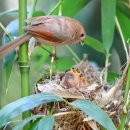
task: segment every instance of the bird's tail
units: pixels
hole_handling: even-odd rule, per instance
[[[7,44],[0,47],[0,57],[3,57],[4,56],[11,51],[16,48],[16,47],[29,40],[32,36],[31,34],[26,33],[18,37],[12,41],[8,42]]]

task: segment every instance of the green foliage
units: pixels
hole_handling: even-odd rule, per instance
[[[0,17],[7,15],[18,14],[18,9],[14,9],[12,10],[8,10],[0,13]]]
[[[104,46],[104,50],[105,49],[108,54],[109,52],[109,51],[112,45],[113,41],[115,26],[115,22],[114,17],[115,19],[116,0],[102,0],[101,2],[102,6],[101,4],[102,21],[102,37]]]
[[[97,39],[91,36],[87,36],[85,40],[85,45],[89,46],[98,52],[106,56],[106,67],[108,67],[109,62],[109,56],[110,50],[113,44],[114,35],[115,27],[115,16],[117,15],[118,20],[121,27],[121,32],[119,30],[119,34],[122,32],[123,37],[126,43],[130,37],[130,5],[128,0],[101,0],[101,17],[102,37],[102,41],[97,40]],[[36,106],[50,102],[57,101],[62,101],[63,99],[59,97],[49,94],[38,94],[29,96],[16,101],[7,105],[0,110],[0,129],[4,126],[10,121],[17,116],[28,110],[32,109]],[[105,112],[93,103],[89,101],[85,100],[78,100],[71,103],[71,105],[81,110],[95,120],[105,128],[109,130],[114,130],[116,129],[110,118],[106,114]],[[74,17],[85,7],[86,7],[89,2],[92,2],[92,0],[61,0],[54,8],[53,12],[49,11],[54,15],[58,15],[59,11],[59,7],[61,8],[62,14],[67,16]],[[45,68],[43,68],[43,63],[46,64],[50,59],[48,53],[37,47],[30,58],[31,66],[31,75],[34,74],[37,79],[45,72]],[[52,129],[54,121],[54,116],[45,116],[37,115],[26,118],[17,124],[14,128],[14,130],[21,129],[33,119],[35,118],[39,119],[35,123],[31,123],[32,129],[36,130],[42,128],[41,124],[47,124],[43,126],[46,129]],[[9,79],[15,57],[15,53],[10,54],[4,60],[4,70],[7,83]],[[58,71],[62,71],[67,69],[74,65],[74,61],[69,57],[65,56],[59,56],[58,67]],[[29,17],[47,15],[41,10],[36,10],[35,8],[38,0],[34,0],[31,7],[31,11],[29,13]],[[119,79],[121,75],[113,72],[105,72],[107,81],[111,82],[115,81],[115,78]],[[14,10],[11,10],[0,13],[0,18],[7,15],[18,14],[18,9]],[[125,103],[126,105],[129,89],[129,82],[130,76],[128,72],[127,83],[126,82],[125,96]],[[127,116],[124,112],[121,121],[121,130],[125,128],[125,121]],[[54,48],[42,45],[50,51]],[[18,26],[17,29],[11,27],[16,33],[18,30]],[[23,90],[29,93],[26,86]],[[25,61],[27,61],[27,52],[25,47],[26,54]],[[24,13],[26,13],[26,7],[24,7]],[[22,32],[23,26],[22,25],[20,27]],[[33,81],[35,84],[36,79]],[[39,70],[43,70],[40,73]],[[23,17],[22,21],[25,19]],[[23,84],[25,81],[23,79]],[[36,73],[39,72],[39,75]],[[32,82],[32,78],[31,81]]]
[[[45,104],[50,102],[59,101],[63,101],[63,99],[59,97],[52,94],[46,93],[39,93],[41,94],[37,94],[25,97],[11,103],[7,105],[3,108],[0,111],[0,128],[1,128],[9,122],[11,122],[12,119],[24,112],[42,104]],[[72,105],[74,107],[79,109],[92,118],[102,125],[105,128],[109,130],[116,130],[116,129],[110,118],[108,116],[102,109],[95,104],[88,100],[82,99],[84,100],[77,100],[69,104]],[[53,126],[54,122],[54,117],[53,115],[49,116],[39,115],[34,115],[36,116],[31,116],[20,121],[13,129],[14,130],[20,130],[32,120],[34,119],[41,118],[33,126],[33,130],[39,130],[44,127],[45,130],[51,130]]]
[[[72,16],[71,17],[76,15],[76,13],[77,13],[84,7],[88,4],[88,2],[92,1],[90,0],[70,0],[72,1],[68,0],[63,0],[62,5],[62,13],[63,17],[64,15],[68,16]],[[57,15],[59,11],[59,8],[57,8],[54,12],[55,15]]]
[[[58,101],[62,101],[63,99],[59,97],[52,94],[42,93],[38,94],[37,94],[25,97],[18,100],[7,105],[0,110],[0,128],[1,128],[9,122],[10,120],[26,111],[35,107],[39,105],[44,104],[51,102]]]
[[[36,126],[35,128],[37,128],[37,130],[42,130],[43,129],[48,130],[52,130],[53,129],[54,121],[54,116],[50,115],[51,116],[48,116],[44,118],[42,118]]]
[[[112,72],[109,71],[108,74],[107,81],[113,83],[117,80],[115,79],[118,79],[122,76],[120,74]]]
[[[98,40],[92,37],[88,36],[84,39],[86,40],[84,41],[86,45],[90,46],[91,47],[97,51],[103,53],[105,53],[105,50],[103,46],[103,43],[102,43]]]
[[[126,16],[129,18],[130,18],[130,14],[129,11],[130,13],[130,8],[129,1],[127,0],[117,0],[117,9],[121,10],[119,11],[121,12]]]
[[[28,123],[33,120],[35,120],[39,118],[43,117],[43,115],[35,115],[31,116],[23,120],[18,123],[17,124],[16,126],[11,129],[13,130],[22,130],[24,126]]]
[[[119,21],[119,23],[121,27],[122,32],[126,43],[127,43],[127,42],[130,37],[130,28],[129,30],[130,26],[130,18],[129,18],[121,12],[122,11],[117,10],[117,17]]]
[[[77,100],[71,103],[71,105],[72,105],[77,108],[81,110],[91,117],[91,118],[95,120],[105,128],[108,130],[116,130],[116,128],[113,123],[112,121],[106,113],[99,107],[95,104],[88,100],[81,99],[83,100]]]
[[[44,16],[46,14],[42,11],[36,11],[33,13],[33,17]]]
[[[50,115],[52,116],[35,115],[32,116],[27,118],[23,120],[18,123],[17,124],[16,126],[11,129],[14,130],[22,130],[24,126],[28,124],[29,122],[33,120],[33,123],[35,119],[36,124],[35,122],[35,126],[34,124],[32,128],[31,126],[31,130],[42,130],[44,128],[46,130],[52,130],[54,122],[54,116]],[[38,119],[39,119],[37,123],[36,120]]]

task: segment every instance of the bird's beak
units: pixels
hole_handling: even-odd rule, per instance
[[[80,41],[79,43],[80,45],[84,45],[84,41]]]

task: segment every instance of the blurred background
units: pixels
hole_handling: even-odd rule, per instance
[[[96,39],[102,41],[101,28],[101,1],[99,0],[90,0],[85,6],[85,3],[82,9],[81,9],[74,15],[73,16],[81,22],[85,28],[88,35],[95,38]],[[16,58],[10,73],[7,73],[11,70],[9,68],[10,59],[13,57],[14,53],[11,53],[10,56],[6,57],[7,58],[1,60],[0,66],[1,68],[0,72],[1,74],[5,72],[6,71],[6,74],[2,74],[5,76],[0,75],[2,81],[3,80],[7,77],[8,77],[8,83],[6,83],[6,87],[2,87],[4,92],[2,94],[2,105],[4,105],[16,99],[20,98],[21,94],[20,81],[20,75],[18,63]],[[41,49],[37,47],[36,47],[32,55],[30,62],[30,79],[31,93],[36,83],[41,78],[42,78],[44,74],[49,72],[50,62],[50,58],[48,54]],[[8,32],[9,32],[14,36],[18,36],[18,0],[6,0],[2,1],[2,0],[0,2],[0,13],[3,15],[0,15],[0,22],[6,27]],[[126,62],[125,51],[124,51],[121,39],[116,29],[115,30],[114,38],[112,46],[110,50],[111,55],[110,59],[111,65],[109,69],[111,71],[118,73],[120,73],[121,66]],[[88,54],[88,60],[93,63],[97,66],[101,68],[103,68],[105,64],[105,55],[86,45],[82,46],[78,44],[74,44],[76,45],[71,45],[71,47],[76,54],[82,59],[84,54]],[[65,46],[62,46],[57,48],[58,62],[58,71],[63,71],[71,67],[75,64],[75,60],[73,60],[73,55],[69,52]],[[34,15],[35,16],[44,15],[49,13],[54,7],[58,2],[58,0],[37,0],[36,11]],[[0,32],[0,45],[6,44],[7,40],[4,36],[3,38],[4,33],[2,29]],[[31,0],[28,0],[28,12],[30,11],[31,5]],[[3,70],[3,66],[2,61],[4,62],[4,65],[6,69],[7,70]],[[73,7],[77,8],[81,5],[76,5]],[[66,8],[66,12],[70,9]],[[51,49],[51,47],[48,48]]]

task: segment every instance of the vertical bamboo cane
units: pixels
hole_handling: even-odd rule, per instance
[[[28,51],[28,45],[29,44],[25,43],[20,46],[19,55],[19,62],[21,77],[21,97],[28,96],[30,94],[29,83],[29,71],[30,67],[29,66]],[[27,25],[25,23],[24,21],[27,17],[27,0],[19,0],[19,34],[23,34],[25,32],[23,28],[23,27]],[[28,112],[23,113],[22,118],[24,119],[28,117],[29,115],[30,117],[30,112],[26,111]],[[28,125],[24,127],[24,130],[29,130],[29,125]]]

